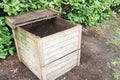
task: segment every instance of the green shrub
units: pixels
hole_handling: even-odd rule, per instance
[[[11,38],[12,40],[12,35],[10,34],[8,29],[5,24],[4,17],[0,17],[0,58],[5,59],[8,54],[13,55],[14,46],[13,48],[11,45],[12,43]]]
[[[110,17],[115,15],[115,12],[111,10],[111,6],[115,6],[120,4],[120,0],[74,0],[76,1],[72,0],[65,0],[67,1],[63,4],[69,5],[72,7],[70,8],[69,8],[65,14],[66,15],[65,17],[69,20],[73,22],[81,23],[85,25],[90,26],[94,25],[98,22],[100,22],[106,19],[110,18]]]
[[[4,1],[0,3],[0,8],[3,8],[4,12],[7,12],[8,15],[15,15],[29,11],[34,10],[46,8],[52,8],[57,10],[61,12],[63,17],[73,22],[84,24],[84,25],[89,26],[96,25],[97,22],[100,22],[111,17],[111,16],[115,16],[115,12],[110,8],[119,5],[120,5],[120,0],[2,0]],[[5,22],[3,18],[1,18],[2,23],[0,23],[0,40],[0,56],[3,56],[1,58],[5,58],[5,57],[8,53],[9,52],[12,56],[12,53],[13,47],[11,47],[11,43],[10,38],[11,40],[11,35],[8,30],[9,29],[5,26]]]
[[[4,12],[6,12],[9,16],[14,15],[15,15],[29,11],[34,10],[46,8],[50,8],[49,7],[59,10],[59,11],[62,10],[59,6],[61,6],[61,3],[58,3],[62,1],[60,0],[55,0],[51,1],[45,0],[2,0],[4,1],[0,3],[0,8],[3,8]],[[2,59],[6,58],[7,54],[9,54],[13,55],[13,49],[15,48],[13,48],[11,40],[12,36],[9,31],[8,28],[7,28],[3,17],[1,17],[0,20],[0,58],[4,58]]]
[[[40,9],[45,8],[52,8],[60,11],[63,15],[63,17],[73,22],[81,23],[85,25],[90,26],[94,25],[98,22],[100,22],[106,19],[110,18],[110,17],[115,15],[115,12],[110,8],[114,6],[120,5],[120,0],[3,0],[2,4],[1,2],[0,4],[1,8],[4,8],[4,11],[8,13],[8,15],[18,15],[16,14],[26,12],[28,11]],[[68,7],[66,10],[65,8],[68,6]]]

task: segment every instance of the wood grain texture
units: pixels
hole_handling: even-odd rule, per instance
[[[8,20],[6,20],[9,24],[10,22],[9,26],[12,25],[11,28],[15,28],[18,27],[32,23],[34,23],[40,21],[49,19],[57,17],[59,14],[52,10],[45,9],[43,10],[31,11],[26,13],[13,16],[6,16],[6,19]]]
[[[41,64],[40,63],[39,57],[40,59],[37,48],[38,47],[37,42],[37,38],[39,38],[35,36],[26,31],[21,28],[16,28],[16,35],[17,37],[16,38],[18,43],[18,47],[20,55],[21,61],[34,73],[37,77],[41,79],[41,72],[40,65],[37,64]],[[22,33],[24,34],[21,34]]]
[[[13,28],[12,31],[13,35],[16,48],[18,57],[20,62],[21,62],[20,52],[19,51],[18,44],[15,31]]]
[[[41,67],[45,66],[45,57],[43,53],[44,49],[43,48],[43,41],[40,37],[38,40],[39,52],[41,64],[40,65]]]
[[[43,66],[42,71],[42,80],[49,80],[47,78],[45,66],[44,68]]]
[[[72,53],[70,52],[74,51],[78,49],[78,37],[79,33],[77,25],[76,27],[72,28],[69,29],[55,34],[42,38],[43,44],[43,52],[45,61],[45,65],[51,63],[51,62],[56,60],[62,57],[67,54]]]
[[[59,13],[53,10],[44,9],[46,10],[41,10],[30,12],[16,16],[8,17],[6,17],[6,22],[12,29],[13,34],[16,46],[18,56],[20,61],[22,61],[37,77],[41,80],[53,80],[59,77],[67,72],[77,65],[79,66],[80,65],[81,43],[82,26],[77,24],[72,23],[59,17]],[[35,28],[39,30],[42,27],[37,23],[41,23],[39,21],[47,19],[52,19],[50,18],[55,18],[53,19],[55,27],[54,26],[50,29],[55,28],[56,32],[46,35],[46,31],[43,31],[43,28],[41,30],[44,32],[38,31],[38,33],[40,32],[43,34],[45,34],[45,36],[36,35],[34,32],[29,32],[32,30],[34,31],[36,29],[34,29],[36,25],[37,28]],[[51,26],[48,24],[47,24],[47,27]],[[28,24],[30,24],[29,25],[25,25]],[[45,26],[46,26],[45,24],[43,27]],[[38,28],[39,26],[41,27],[39,28]],[[47,30],[46,27],[45,30]],[[52,32],[51,29],[50,32]],[[36,23],[34,22],[38,22]],[[29,26],[31,25],[33,26]],[[35,32],[37,32],[36,30]],[[25,26],[22,26],[23,25]]]
[[[69,32],[69,29],[61,32],[60,33],[62,35],[60,38],[59,33],[58,33],[49,36],[53,36],[52,38],[48,36],[46,37],[41,38],[34,35],[28,32],[21,28],[17,28],[18,31],[16,32],[17,36],[20,53],[21,58],[23,63],[40,79],[43,80],[53,80],[57,78],[70,70],[75,66],[79,64],[80,58],[80,51],[77,51],[75,52],[71,55],[70,53],[74,51],[79,49],[80,47],[81,39],[80,30],[81,30],[80,26],[76,26],[75,28],[71,28]],[[49,41],[48,39],[49,37]],[[67,54],[67,58],[66,56]],[[27,59],[26,57],[27,55]],[[33,64],[34,62],[34,66]],[[45,47],[46,46],[48,47]],[[36,49],[38,50],[35,50]]]
[[[70,33],[78,31],[78,28],[77,27],[73,27],[73,28],[68,29],[64,31],[59,32],[48,36],[42,38],[43,40],[43,44],[47,42],[52,41],[59,38],[60,37],[66,36],[72,34]]]
[[[44,42],[46,41],[43,41],[43,47],[47,49],[52,47],[58,44],[61,44],[68,40],[70,40],[74,38],[78,38],[78,36],[79,32],[78,31],[72,32],[68,34],[63,34],[65,33],[61,34],[61,36],[53,40],[53,37],[52,40]],[[58,36],[59,36],[59,35],[58,34]]]
[[[71,28],[67,30],[45,37],[41,38],[32,34],[21,28],[16,28],[15,31],[16,36],[15,39],[17,40],[18,48],[21,60],[39,79],[44,80],[53,80],[57,78],[70,70],[77,65],[79,65],[80,59],[80,49],[78,52],[78,50],[81,46],[81,28],[80,26],[76,26],[76,27]],[[76,49],[77,51],[75,51]],[[76,52],[73,52],[74,51]],[[71,53],[72,52],[74,53]]]
[[[79,48],[78,53],[78,64],[77,64],[79,67],[80,63],[81,51],[81,44],[82,32],[82,26],[81,25],[77,25],[78,27],[78,33],[79,31],[78,40],[78,50]]]
[[[75,45],[73,43],[77,44],[78,46],[78,40],[77,36],[73,37],[71,39],[65,40],[59,43],[55,44],[53,43],[57,43],[55,42],[54,41],[50,43],[51,45],[51,43],[55,45],[49,46],[51,47],[45,48],[44,47],[42,48],[46,50],[42,53],[46,54],[57,51],[58,50],[65,48],[65,47]],[[50,44],[48,44],[48,45],[49,45]]]
[[[47,76],[47,80],[53,80],[67,72],[77,65],[77,58],[78,52],[76,51],[72,53],[54,62],[50,64],[45,67],[46,69]]]
[[[64,46],[64,49],[59,50],[61,49],[57,50],[55,51],[57,52],[53,52],[55,53],[51,55],[51,53],[49,53],[49,54],[44,57],[46,57],[45,64],[47,64],[60,58],[72,52],[73,51],[77,50],[77,47],[76,46],[78,45],[74,44],[70,45],[72,46],[67,45],[69,46],[66,46],[66,49]]]

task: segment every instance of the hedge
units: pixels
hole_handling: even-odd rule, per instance
[[[52,8],[57,10],[61,12],[62,13],[62,17],[69,20],[73,22],[80,23],[87,26],[92,26],[97,24],[97,23],[107,19],[115,15],[116,14],[112,8],[113,7],[120,5],[120,0],[3,0],[3,2],[0,2],[0,8],[3,8],[4,12],[6,12],[9,16],[14,15],[20,14],[26,12],[34,10],[48,8]],[[6,55],[9,54],[13,55],[13,46],[11,46],[12,42],[10,41],[12,38],[11,34],[10,34],[8,29],[5,24],[4,19],[2,16],[0,19],[1,24],[0,22],[0,58],[5,58]]]

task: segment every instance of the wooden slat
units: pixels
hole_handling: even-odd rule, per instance
[[[18,27],[17,29],[19,33],[23,34],[23,35],[28,37],[26,38],[29,38],[33,40],[36,40],[36,38],[39,39],[39,37],[27,31],[22,28],[20,28]]]
[[[50,68],[57,66],[55,65],[60,65],[60,63],[64,62],[70,59],[72,59],[70,58],[76,55],[77,57],[77,52],[76,51],[66,56],[65,57],[58,60],[47,65],[46,66],[46,70],[52,69]]]
[[[37,45],[36,40],[37,42],[38,37],[33,35],[30,33],[20,28],[16,28],[15,30],[16,32],[16,36],[18,37],[16,37],[18,44],[18,48],[20,53],[20,57],[23,63],[34,73],[37,77],[41,79],[41,73],[40,64],[39,66],[40,62],[38,52],[37,48],[36,50]],[[34,66],[33,64],[34,62]]]
[[[73,47],[70,47],[68,46],[62,50],[63,49],[59,50],[55,51],[57,52],[53,52],[55,53],[51,55],[51,52],[48,57],[47,55],[45,56],[46,60],[45,58],[45,64],[47,64],[53,61],[62,57],[67,54],[68,54],[73,51],[77,50],[77,45],[73,45]],[[67,49],[67,47],[68,47],[68,48]],[[47,57],[46,57],[46,56],[47,56]]]
[[[59,53],[63,52],[69,49],[73,48],[72,51],[73,51],[79,48],[77,47],[78,46],[78,43],[77,42],[73,41],[70,43],[67,44],[68,44],[52,51],[49,50],[48,51],[46,49],[47,53],[44,53],[45,56],[46,58],[50,56],[54,56],[55,54],[59,54]],[[74,47],[74,48],[73,47]]]
[[[40,66],[40,75],[39,73],[40,77],[39,79],[43,80],[41,79],[43,79],[43,75],[45,79],[46,77],[46,75],[44,76],[44,71],[46,70],[42,69],[41,63],[42,65],[43,63],[43,58],[41,57],[44,57],[40,54],[44,53],[42,51],[42,47],[41,49],[42,45],[41,47],[42,43],[42,41],[40,44],[39,39],[41,38],[37,38],[36,40],[37,48],[36,46],[37,50],[37,51],[39,62],[40,63],[36,64]]]
[[[72,32],[72,33],[64,36],[64,35],[59,37],[59,38],[56,39],[51,41],[45,42],[44,40],[43,44],[43,47],[46,48],[50,48],[58,44],[60,44],[64,42],[73,38],[78,38],[78,32]]]
[[[81,51],[81,43],[82,31],[82,26],[81,25],[77,25],[78,27],[79,32],[78,39],[78,49],[80,49],[78,52],[78,64],[77,64],[79,67],[80,63]]]
[[[54,68],[52,68],[48,70],[47,69],[47,73],[48,75],[57,70],[59,70],[65,66],[69,66],[68,65],[73,63],[75,60],[77,63],[77,55],[73,56],[71,59],[64,61],[66,62],[62,62],[58,64],[60,66],[55,65]]]
[[[49,53],[59,50],[66,48],[67,46],[71,46],[75,44],[72,43],[75,43],[78,47],[77,43],[78,45],[78,38],[76,37],[71,38],[73,39],[66,40],[62,42],[49,47],[50,48],[44,48],[43,47],[44,51],[43,53],[49,55]],[[48,43],[48,45],[49,45],[49,44]]]
[[[73,53],[62,58],[46,66],[47,76],[48,80],[53,80],[58,77],[62,75],[73,68],[73,67],[77,65],[77,57],[78,53],[76,52]],[[70,61],[70,59],[71,59],[71,60]]]
[[[34,50],[35,48],[32,47],[36,45],[35,44],[29,43],[26,42],[26,44],[24,39],[24,44],[22,41],[18,41],[18,44],[20,45],[17,45],[23,47],[25,49],[30,49]],[[31,45],[32,45],[32,46],[31,47]]]
[[[6,21],[8,25],[12,28],[14,28],[25,25],[36,22],[44,20],[53,18],[58,16],[59,14],[51,10],[45,9],[43,10],[41,10],[33,11],[21,14],[13,16],[6,16]]]
[[[43,48],[43,40],[42,39],[38,39],[39,52],[40,58],[41,63],[40,66],[45,66],[45,57],[43,53],[44,49]]]
[[[22,61],[36,76],[41,79],[41,75],[40,71],[41,73],[40,66],[38,65],[39,63],[39,57],[36,53],[38,52],[36,51],[28,51],[25,49],[23,49],[19,48]],[[33,64],[34,64],[34,65],[33,66]]]
[[[74,27],[69,29],[56,33],[57,34],[53,34],[42,38],[43,39],[43,43],[45,43],[49,41],[52,41],[61,37],[65,36],[70,35],[70,33],[78,31],[78,28],[76,27]]]
[[[18,33],[20,32],[16,32],[17,36],[17,40],[19,45],[17,46],[22,47],[23,47],[23,49],[29,50],[33,50],[34,49],[33,46],[36,46],[35,41],[36,43],[35,38],[33,41],[31,38],[30,39],[26,33],[25,35]],[[22,32],[22,31],[21,30],[21,32]]]
[[[77,25],[78,27],[78,33],[79,31],[78,40],[79,40],[78,43],[79,43],[78,48],[80,49],[81,48],[81,44],[82,32],[82,26],[81,25]]]
[[[25,57],[21,56],[22,58],[22,61],[27,68],[29,68],[29,70],[30,70],[41,80],[41,71],[37,66],[39,65],[32,65],[37,63],[30,63],[28,62],[24,59],[23,58]],[[30,66],[31,65],[33,66]]]
[[[43,66],[42,71],[42,80],[49,80],[47,78],[45,66],[44,68]]]
[[[28,42],[26,43],[35,43],[35,40],[33,40],[29,38],[28,37],[23,35],[19,33],[17,33],[18,38],[17,39],[23,43],[25,43],[24,40]]]
[[[47,76],[48,80],[53,80],[59,77],[69,71],[77,65],[77,62],[74,63],[73,61],[73,64],[69,64],[69,65],[64,67],[60,70],[54,72],[54,74],[50,73],[52,74],[48,75],[48,78]]]
[[[48,64],[64,56],[68,54],[74,50],[70,50],[73,48],[71,48],[69,49],[64,52],[62,52],[62,53],[57,55],[57,54],[53,56],[49,57],[51,58],[45,59],[45,64]]]
[[[18,46],[17,37],[15,36],[17,36],[14,29],[12,29],[12,31],[14,39],[17,52],[18,57],[20,62],[21,62],[21,59],[19,50]]]

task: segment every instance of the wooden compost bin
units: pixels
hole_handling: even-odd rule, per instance
[[[52,10],[46,9],[42,10],[39,10],[22,14],[15,16],[6,17],[6,22],[12,29],[16,46],[18,56],[20,61],[24,63],[40,80],[53,80],[57,78],[70,70],[77,65],[81,64],[80,63],[80,57],[81,33],[81,25],[75,24],[67,21],[61,18],[60,18],[58,13]]]

